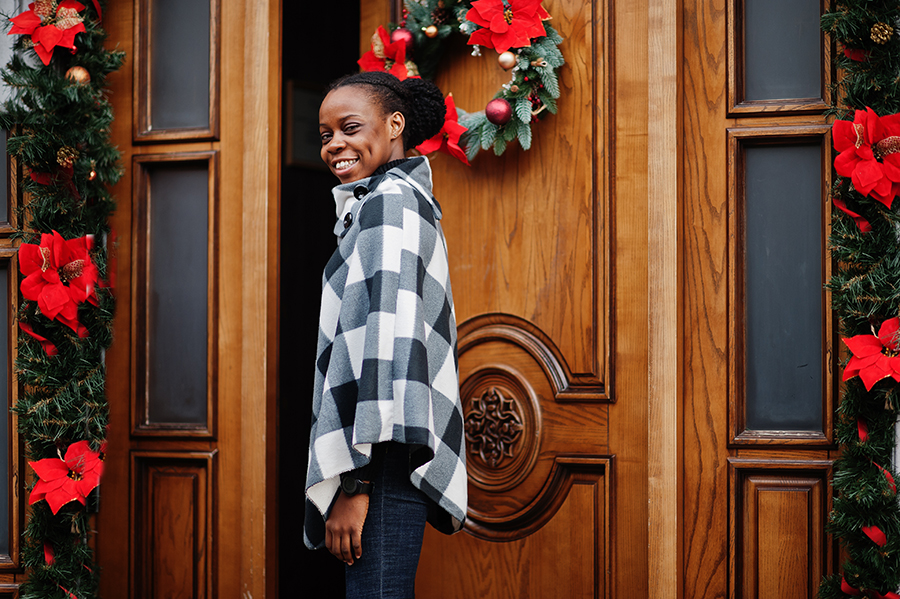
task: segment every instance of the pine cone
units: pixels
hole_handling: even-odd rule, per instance
[[[437,7],[431,14],[432,23],[437,26],[445,25],[452,17],[451,11],[446,8],[443,0],[439,0]]]
[[[57,161],[62,167],[71,166],[78,157],[79,155],[78,151],[69,146],[62,146],[57,153]]]
[[[870,37],[875,43],[883,45],[889,42],[893,35],[894,31],[893,27],[886,23],[879,22],[872,26],[870,33]]]

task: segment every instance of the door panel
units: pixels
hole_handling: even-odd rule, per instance
[[[275,426],[278,210],[279,34],[278,3],[225,0],[116,0],[103,14],[111,42],[126,52],[127,64],[110,79],[115,116],[111,138],[123,153],[124,176],[113,191],[119,204],[113,219],[117,306],[114,343],[107,355],[111,424],[97,539],[98,560],[103,567],[100,592],[106,597],[201,597],[276,596]],[[173,109],[171,91],[155,89],[180,78],[192,79]],[[191,54],[191,60],[177,61],[177,54]],[[167,101],[153,103],[160,92]]]
[[[535,126],[533,148],[526,152],[513,145],[500,158],[483,151],[469,168],[444,154],[432,156],[436,196],[443,209],[459,328],[460,383],[466,421],[470,510],[466,531],[450,538],[427,530],[417,581],[417,594],[426,597],[612,597],[616,577],[627,578],[627,591],[641,595],[646,586],[647,556],[646,462],[647,314],[646,135],[646,5],[640,2],[619,7],[608,1],[546,0],[544,4],[564,38],[559,113]],[[485,49],[483,58],[473,58],[462,42],[450,44],[437,84],[465,110],[478,110],[509,77],[497,66],[495,53]],[[390,20],[387,1],[379,13],[363,2],[361,34],[366,51],[372,30]],[[612,57],[621,44],[625,92],[614,86],[618,71]],[[619,18],[628,26],[621,40],[612,26]]]
[[[692,0],[684,3],[683,133],[684,277],[684,597],[697,598],[814,597],[822,576],[834,570],[837,551],[824,529],[831,504],[830,473],[834,452],[832,422],[835,397],[835,332],[829,298],[821,284],[829,279],[831,265],[825,245],[830,217],[830,130],[822,114],[830,99],[830,48],[819,31],[820,1],[769,2]],[[799,56],[808,66],[801,86],[792,73],[793,61],[765,59],[772,54]]]

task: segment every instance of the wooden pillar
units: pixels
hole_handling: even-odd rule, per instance
[[[679,0],[650,0],[648,7],[648,97],[648,158],[649,340],[648,423],[649,596],[662,599],[681,598],[683,588],[681,538],[682,510],[682,447],[680,397],[681,308],[680,243],[680,120],[681,8]]]
[[[244,83],[242,209],[242,272],[241,427],[241,534],[243,549],[241,564],[241,597],[277,597],[277,464],[275,431],[278,286],[278,225],[280,130],[280,0],[259,0],[245,4]]]

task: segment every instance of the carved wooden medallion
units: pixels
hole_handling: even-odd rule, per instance
[[[465,420],[465,433],[470,452],[478,455],[483,462],[492,468],[496,468],[505,457],[514,458],[517,445],[524,427],[522,418],[516,401],[503,395],[496,387],[489,387],[481,396],[472,400],[472,407]]]

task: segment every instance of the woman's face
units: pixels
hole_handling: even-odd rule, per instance
[[[322,142],[321,155],[323,160],[342,183],[352,182],[369,176],[380,166],[390,161],[404,157],[402,134],[405,123],[403,115],[398,112],[384,116],[380,107],[361,87],[349,85],[330,91],[319,108],[319,129]]]

